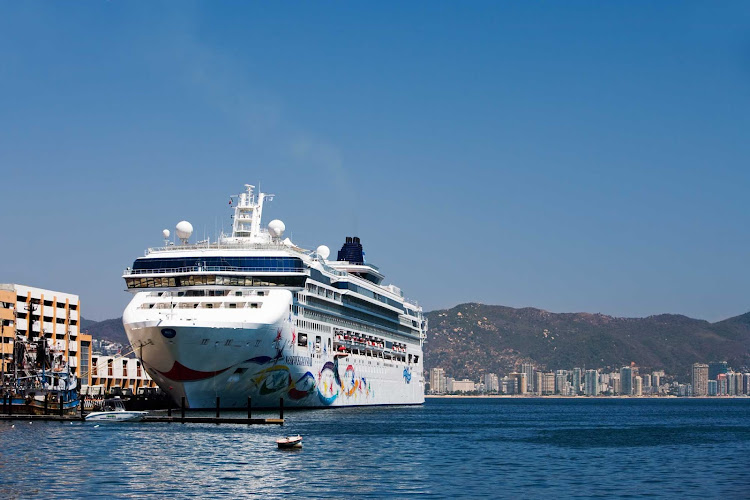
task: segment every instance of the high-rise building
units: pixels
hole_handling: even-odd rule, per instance
[[[620,371],[620,377],[621,389],[620,393],[624,395],[633,395],[633,370],[631,366],[623,366]]]
[[[583,380],[582,379],[582,372],[581,368],[575,367],[572,373],[572,388],[575,395],[580,394]]]
[[[643,380],[641,376],[635,376],[633,380],[633,395],[638,396],[642,396],[643,394]]]
[[[568,395],[568,390],[569,384],[567,380],[567,370],[557,370],[555,374],[555,393],[564,395]]]
[[[718,392],[718,384],[717,380],[708,380],[707,383],[707,391],[706,395],[711,396],[717,396]]]
[[[534,393],[537,395],[543,395],[543,390],[544,373],[539,371],[534,371]]]
[[[716,380],[719,374],[726,374],[728,371],[728,363],[725,361],[721,361],[717,362],[710,362],[708,365],[708,380]]]
[[[694,363],[692,366],[692,394],[695,396],[706,396],[708,393],[709,365],[698,363]]]
[[[0,373],[4,373],[8,370],[13,354],[13,345],[17,336],[22,336],[31,341],[47,339],[61,356],[65,356],[70,372],[80,380],[82,386],[88,386],[91,382],[91,336],[80,332],[80,319],[81,303],[77,295],[15,284],[0,284]]]
[[[663,372],[655,371],[654,371],[651,376],[651,381],[652,387],[656,390],[653,392],[658,392],[658,388],[660,387],[661,383],[661,379],[663,376]]]
[[[549,395],[554,394],[555,390],[555,372],[546,372],[543,374],[542,387],[542,395]]]
[[[433,394],[443,394],[447,392],[446,379],[445,372],[443,368],[436,367],[431,370],[430,375],[430,389]]]
[[[717,384],[717,395],[724,396],[728,395],[728,375],[725,373],[719,373],[716,378]]]
[[[614,395],[622,394],[621,378],[621,374],[615,372],[610,375],[610,386],[611,390],[610,393]]]
[[[526,373],[521,372],[519,373],[515,372],[508,375],[510,379],[514,380],[514,383],[513,383],[515,394],[526,394],[528,390],[527,386]]]
[[[527,386],[527,392],[533,392],[537,389],[534,386],[534,365],[530,363],[523,363],[521,367],[521,372],[526,374]]]
[[[495,394],[499,392],[499,382],[498,375],[493,373],[489,373],[484,376],[485,391],[490,394]]]
[[[585,392],[586,396],[598,396],[600,391],[599,390],[599,375],[597,370],[587,370],[585,373]]]

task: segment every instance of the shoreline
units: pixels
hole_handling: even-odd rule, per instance
[[[750,396],[746,395],[718,396],[686,396],[664,395],[629,396],[625,395],[609,396],[586,396],[582,395],[578,396],[552,395],[502,395],[498,394],[488,395],[462,395],[458,394],[452,395],[424,395],[425,399],[469,399],[473,398],[490,399],[573,399],[583,399],[587,400],[598,399],[708,399],[712,400],[719,399],[743,399],[750,398]]]

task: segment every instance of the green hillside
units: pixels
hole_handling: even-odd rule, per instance
[[[726,359],[735,368],[750,364],[750,313],[715,323],[689,318],[685,316],[665,314],[643,318],[621,318],[589,313],[554,313],[532,308],[519,309],[470,303],[428,313],[430,322],[425,354],[427,368],[438,366],[445,368],[451,376],[474,378],[487,371],[504,374],[519,369],[522,362],[529,361],[548,369],[618,367],[633,362],[644,367],[660,369],[681,377],[686,376],[692,363]]]

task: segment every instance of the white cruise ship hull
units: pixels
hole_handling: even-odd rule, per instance
[[[200,311],[177,309],[143,309],[138,306],[143,302],[137,296],[126,309],[123,319],[129,340],[150,376],[179,404],[184,396],[188,408],[214,408],[218,397],[222,408],[246,408],[249,396],[253,407],[278,407],[282,398],[286,407],[314,408],[319,407],[371,405],[418,404],[424,403],[424,385],[422,377],[422,363],[410,363],[359,354],[335,354],[327,345],[317,346],[311,341],[305,346],[299,346],[297,322],[290,310],[292,295],[288,290],[275,290],[266,297],[262,308],[255,311],[242,310]]]

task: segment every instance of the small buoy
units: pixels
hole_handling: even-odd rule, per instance
[[[30,425],[34,422],[32,422],[30,420],[29,425]]]
[[[70,425],[73,425],[73,422],[70,422]]]
[[[11,428],[15,428],[15,427],[14,423],[11,427]]]
[[[94,426],[94,428],[98,428],[100,426],[98,424]]]

